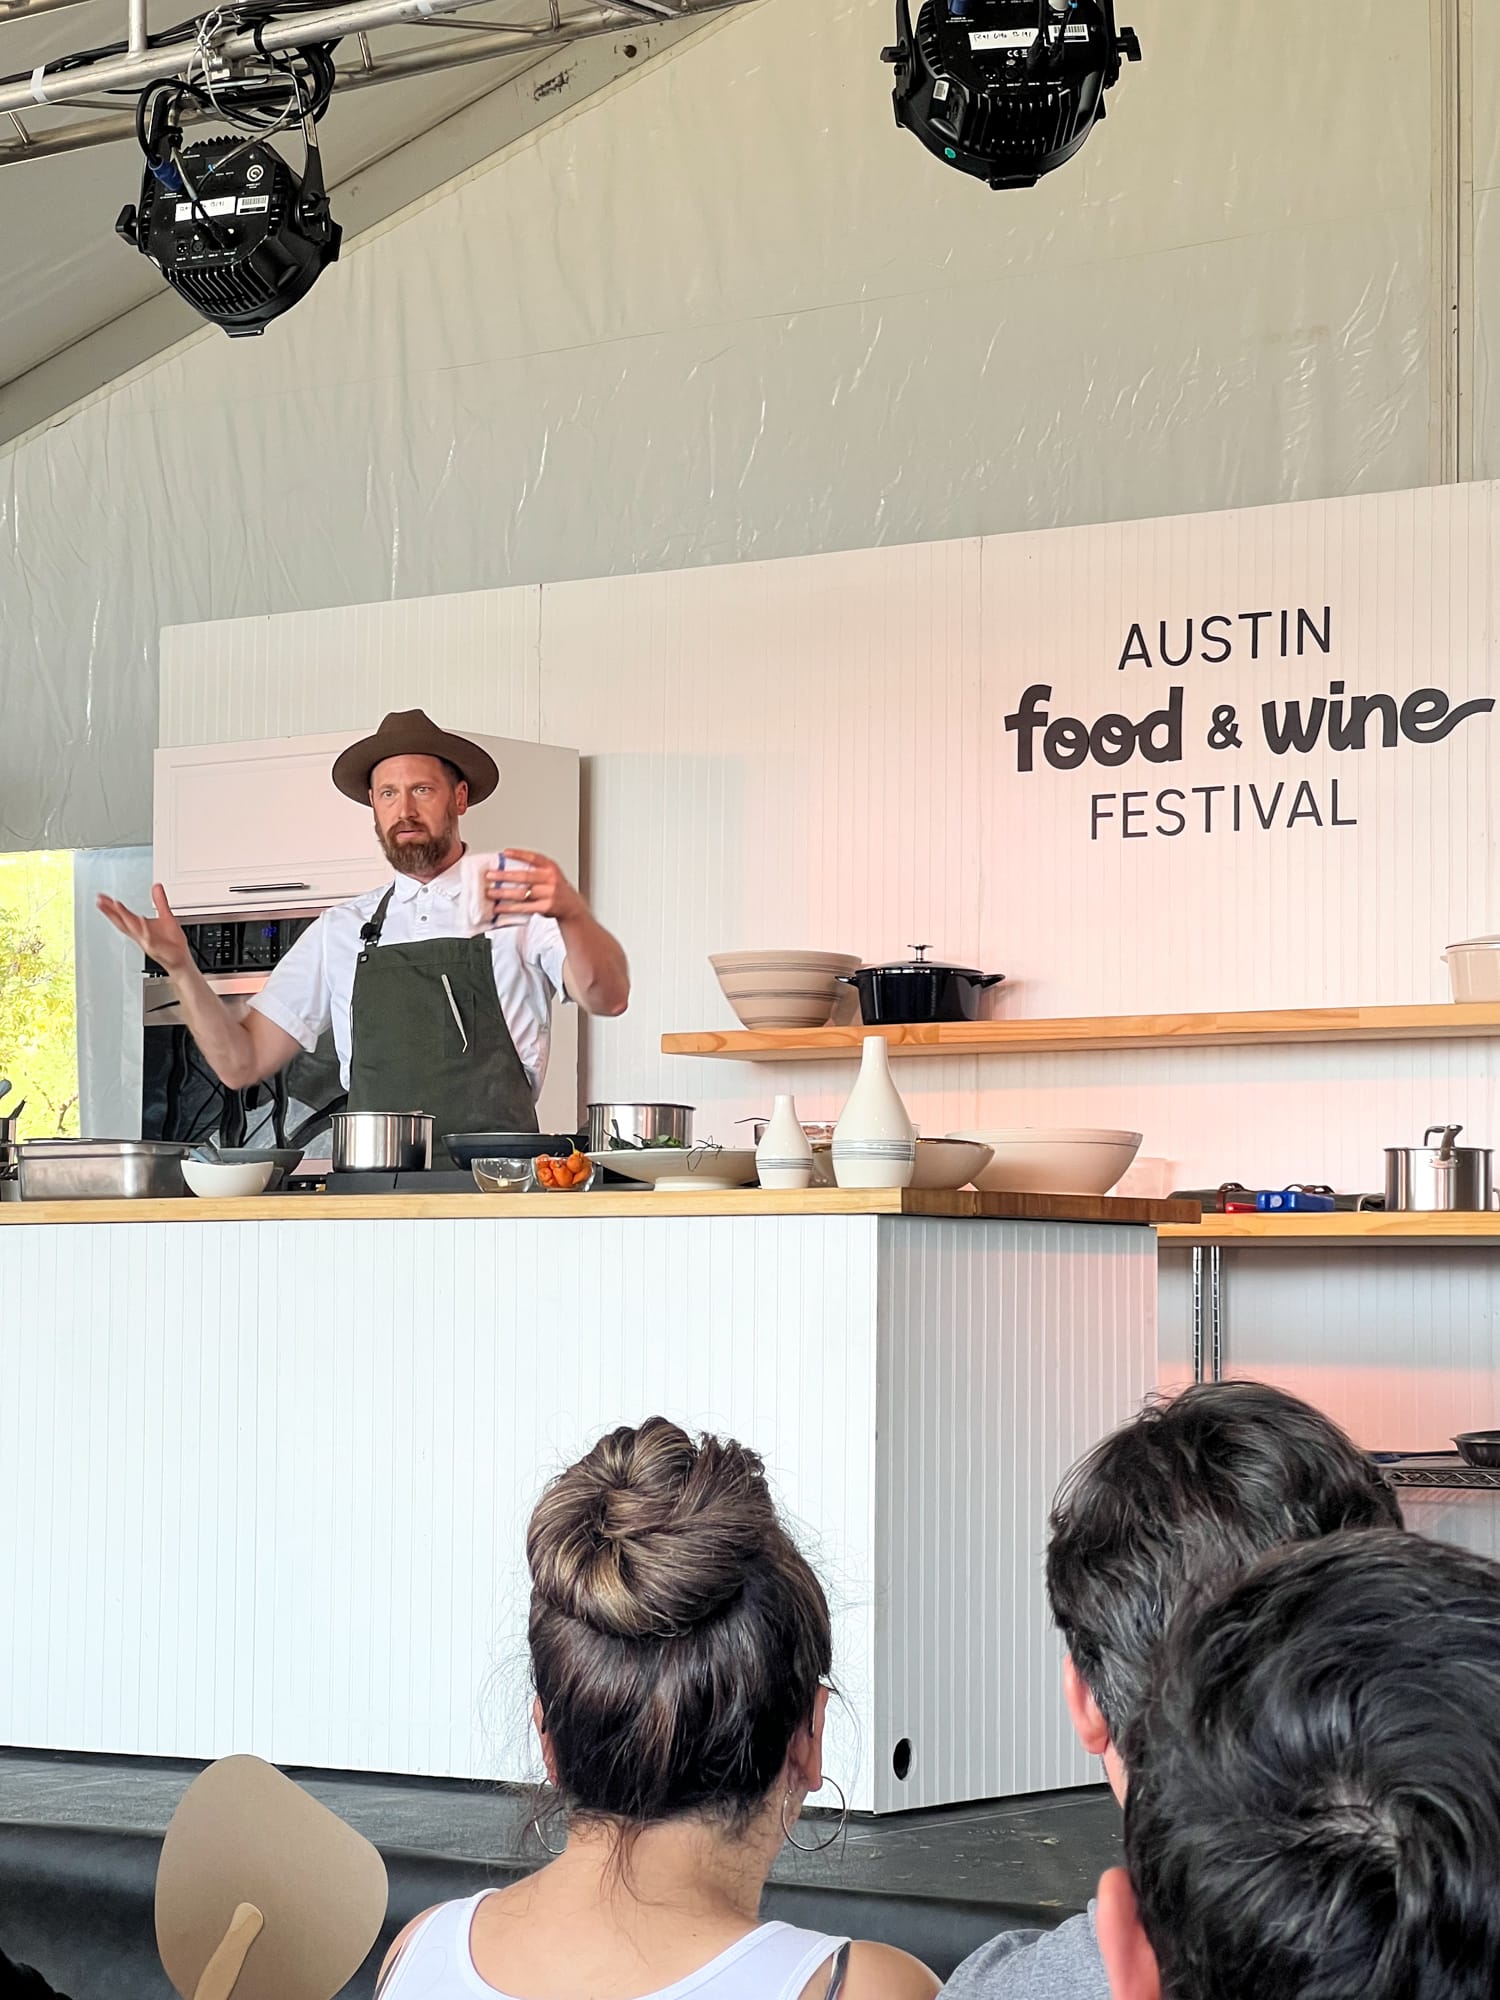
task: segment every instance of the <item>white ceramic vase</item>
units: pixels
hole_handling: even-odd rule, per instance
[[[917,1133],[891,1076],[888,1045],[882,1036],[865,1037],[860,1074],[835,1130],[832,1149],[834,1175],[839,1187],[869,1189],[906,1188],[915,1176]]]
[[[796,1114],[795,1100],[790,1096],[777,1096],[772,1116],[756,1149],[757,1169],[761,1187],[778,1191],[798,1191],[810,1187],[813,1176],[813,1158],[811,1146]]]

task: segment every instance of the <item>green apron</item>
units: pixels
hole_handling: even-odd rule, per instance
[[[356,964],[351,1005],[351,1068],[348,1107],[351,1111],[431,1113],[434,1119],[433,1165],[452,1165],[443,1141],[446,1134],[471,1131],[536,1132],[538,1127],[533,1091],[499,1003],[488,937],[437,939],[381,947],[380,940],[395,887],[391,886],[362,933],[363,945]]]

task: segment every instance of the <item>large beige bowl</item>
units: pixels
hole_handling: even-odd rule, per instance
[[[921,1191],[953,1191],[976,1182],[993,1156],[988,1145],[955,1139],[921,1139],[917,1141],[916,1168],[910,1188]]]
[[[975,1185],[982,1191],[1104,1195],[1115,1186],[1132,1165],[1142,1143],[1142,1134],[1105,1129],[1083,1128],[1004,1128],[949,1135],[991,1148],[992,1160],[976,1177]]]
[[[827,1026],[840,996],[838,977],[856,971],[862,960],[846,955],[804,951],[755,951],[712,955],[710,960],[726,998],[743,1026],[751,1031]]]

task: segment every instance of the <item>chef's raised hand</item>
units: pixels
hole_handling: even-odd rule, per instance
[[[578,890],[571,884],[557,863],[546,856],[529,850],[505,849],[506,868],[488,873],[486,883],[497,919],[515,919],[541,914],[564,924],[586,914],[586,907]]]
[[[191,949],[184,931],[172,912],[163,885],[153,884],[152,895],[156,913],[153,918],[142,917],[110,896],[101,894],[97,899],[97,908],[117,930],[171,975],[187,969],[193,962]]]

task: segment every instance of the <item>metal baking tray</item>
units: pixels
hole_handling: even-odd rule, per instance
[[[181,1174],[181,1161],[193,1151],[189,1145],[162,1141],[122,1141],[49,1139],[23,1142],[19,1148],[19,1178],[21,1201],[50,1201],[186,1198],[189,1192]]]

